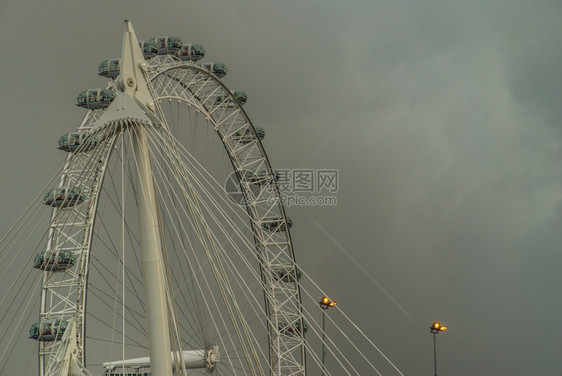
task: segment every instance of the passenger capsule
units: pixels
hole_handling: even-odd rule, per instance
[[[153,45],[156,49],[157,54],[162,55],[172,54],[176,54],[181,48],[183,43],[179,37],[173,36],[160,36],[149,40],[148,43]]]
[[[120,72],[120,66],[119,68],[120,59],[118,58],[114,58],[112,59],[108,59],[101,62],[98,69],[98,75],[113,79],[117,78],[119,76]]]
[[[234,91],[233,94],[235,98],[238,102],[240,105],[244,105],[247,101],[247,94],[243,91]]]
[[[232,136],[234,140],[244,144],[247,144],[255,140],[255,137],[253,133],[250,128],[251,127],[246,127],[243,131],[239,130]],[[265,135],[266,134],[264,129],[260,127],[255,127],[255,133],[260,141],[264,139]]]
[[[215,75],[219,78],[223,78],[227,73],[228,69],[227,68],[223,63],[217,62],[211,62],[207,63],[204,63],[200,66],[202,67]]]
[[[151,40],[147,41],[143,40],[139,40],[139,45],[143,53],[145,59],[148,59],[157,55],[158,51],[158,50],[155,45]]]
[[[293,222],[291,218],[287,216],[286,227],[285,223],[281,217],[277,217],[279,218],[266,218],[262,220],[261,226],[262,228],[271,232],[281,232],[286,231],[287,227],[292,229]]]
[[[62,338],[65,331],[68,325],[68,321],[60,319],[47,319],[42,321],[37,322],[30,327],[29,334],[29,338],[31,338],[40,341],[46,341],[50,342],[58,340]]]
[[[58,188],[54,188],[48,191],[48,192],[44,197],[43,201],[45,205],[54,207],[65,208],[75,206],[83,202],[84,200],[84,195],[82,189],[78,187],[60,187]]]
[[[303,334],[307,333],[308,329],[308,324],[304,321],[303,330],[301,331],[300,319],[294,323],[290,324],[286,322],[280,322],[278,325],[278,329],[281,334],[291,336],[299,335],[302,332]]]
[[[73,132],[64,135],[59,138],[58,149],[68,152],[77,152],[87,151],[91,150],[96,147],[98,143],[98,139],[89,135],[89,133],[85,132]]]
[[[199,44],[194,44],[188,43],[190,44],[183,44],[178,52],[178,57],[185,61],[197,61],[204,57],[206,52],[204,47]]]
[[[302,275],[302,273],[299,269],[295,267],[296,268],[283,268],[275,269],[272,271],[274,279],[278,281],[281,281],[289,283],[290,282],[295,282],[300,280]]]
[[[78,95],[77,100],[77,106],[88,109],[94,110],[108,107],[115,98],[116,94],[112,90],[106,89],[101,89],[91,89],[83,91]]]
[[[61,250],[57,251],[44,251],[37,255],[34,259],[34,263],[33,267],[41,270],[54,272],[63,271],[74,265],[76,260],[76,256],[71,251],[65,250]]]

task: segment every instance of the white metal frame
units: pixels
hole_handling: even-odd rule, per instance
[[[165,129],[166,123],[158,102],[168,99],[180,101],[199,110],[213,127],[223,143],[239,180],[246,200],[248,213],[260,262],[269,334],[269,352],[271,373],[275,375],[305,375],[305,344],[302,330],[304,326],[299,283],[296,279],[289,283],[278,281],[273,276],[275,271],[281,268],[288,270],[296,269],[293,247],[287,224],[282,230],[273,232],[263,228],[262,224],[275,218],[286,224],[287,219],[268,158],[251,122],[228,88],[219,79],[199,65],[166,55],[153,57],[145,64],[129,65],[121,63],[122,74],[109,86],[115,89],[119,86],[127,91],[128,77],[134,77],[134,85],[146,85],[147,91],[143,90],[136,102],[147,115],[149,109],[154,111],[150,117],[153,124],[160,121]],[[78,130],[98,132],[101,142],[96,148],[68,154],[60,186],[77,186],[83,189],[86,201],[81,205],[69,208],[54,208],[50,226],[47,250],[69,249],[79,257],[75,266],[63,272],[44,271],[40,318],[58,318],[77,321],[76,341],[78,352],[76,359],[83,364],[85,360],[85,316],[89,257],[91,250],[91,242],[99,196],[116,131],[107,127],[106,111],[90,110]],[[57,375],[60,368],[56,363],[60,356],[61,344],[56,342],[40,342],[40,376]],[[256,198],[244,171],[269,171],[274,190],[261,190]],[[123,56],[127,53],[126,44],[139,46],[128,22],[126,26]],[[285,324],[298,322],[302,331],[290,336],[278,329]],[[251,142],[240,142],[240,132],[253,135]]]

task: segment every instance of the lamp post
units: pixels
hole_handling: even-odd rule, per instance
[[[434,376],[437,376],[437,369],[436,350],[436,334],[440,332],[447,330],[447,326],[443,325],[443,324],[438,322],[434,322],[430,327],[430,330],[433,336],[434,362]]]
[[[321,375],[324,376],[325,362],[325,323],[326,311],[330,308],[335,307],[338,303],[337,301],[333,301],[328,298],[327,296],[323,296],[320,301],[319,304],[323,311],[322,322],[322,352],[321,357],[322,367],[322,371]]]

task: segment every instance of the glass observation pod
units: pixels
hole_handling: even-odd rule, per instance
[[[247,94],[243,91],[234,91],[233,94],[236,100],[240,105],[244,105],[247,101]],[[228,107],[232,106],[232,101],[229,97],[220,95],[216,97],[215,102],[216,104],[225,105]]]
[[[207,70],[212,73],[219,78],[223,78],[227,73],[228,69],[227,68],[223,63],[217,62],[208,62],[210,63],[205,63],[201,64],[201,67]]]
[[[58,251],[44,251],[37,255],[34,259],[34,263],[33,267],[41,270],[57,272],[58,271],[63,271],[74,265],[76,260],[76,256],[71,251],[65,250],[60,250]]]
[[[180,50],[183,44],[182,40],[175,36],[159,36],[161,37],[156,37],[149,40],[148,42],[151,47],[155,49],[153,51],[160,55],[175,54]]]
[[[233,94],[236,100],[242,105],[244,105],[247,101],[247,95],[244,91],[240,91],[234,91]]]
[[[244,144],[247,144],[255,140],[254,134],[251,131],[249,127],[246,127],[243,131],[239,130],[232,136],[234,140]],[[260,127],[255,127],[255,130],[257,137],[260,141],[264,139],[266,133],[264,129]]]
[[[185,61],[197,61],[204,57],[206,52],[204,47],[199,44],[194,44],[188,43],[190,44],[183,44],[177,54],[179,58]]]
[[[87,132],[73,132],[66,134],[62,135],[59,139],[58,145],[58,149],[68,152],[74,152],[79,151],[79,152],[91,150],[96,147],[98,143],[98,139],[90,136]]]
[[[285,223],[282,218],[266,218],[262,220],[261,227],[266,230],[273,232],[278,232],[285,231],[286,229]],[[293,222],[291,218],[287,216],[287,220],[286,222],[289,229],[293,227]]]
[[[31,338],[40,341],[53,341],[61,339],[68,325],[68,321],[59,319],[48,319],[43,321],[37,322],[30,327],[29,334],[29,338]]]
[[[241,174],[242,179],[249,183],[261,185],[266,184],[273,180],[279,181],[280,175],[276,170],[272,174],[267,170],[257,170],[259,171],[243,170]]]
[[[285,323],[287,322],[282,322],[278,324],[278,329],[281,335],[282,334],[290,336],[294,336],[297,335],[301,333],[300,322],[301,321],[296,321],[295,323],[291,324]],[[303,327],[302,333],[303,331],[303,334],[307,333],[308,329],[308,325],[305,321]]]
[[[44,197],[44,204],[48,206],[63,208],[71,207],[79,204],[84,201],[84,195],[82,189],[77,187],[61,187],[57,188],[54,188],[48,191],[48,192]]]
[[[143,53],[145,59],[148,59],[155,56],[156,55],[158,51],[156,47],[152,41],[151,43],[151,40],[147,41],[143,40],[139,40],[139,45]]]
[[[108,59],[101,62],[98,69],[98,75],[113,79],[117,78],[119,76],[120,72],[120,66],[119,68],[120,59],[118,58],[114,58],[112,59]]]
[[[300,280],[302,275],[302,272],[297,268],[281,268],[277,269],[273,269],[273,275],[274,279],[278,281],[289,282],[295,282]]]
[[[115,98],[116,94],[112,90],[96,88],[82,91],[77,98],[77,106],[84,108],[93,110],[100,109],[108,107]]]

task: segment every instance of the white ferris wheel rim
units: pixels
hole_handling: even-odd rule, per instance
[[[160,77],[167,76],[169,80],[173,80],[170,75],[181,71],[193,73],[198,76],[205,77],[208,83],[217,86],[212,90],[232,96],[232,92],[215,76],[196,64],[180,61],[167,56],[158,56],[149,61],[148,75],[152,90],[160,92],[154,96],[157,102],[167,99],[173,99],[191,106],[204,113],[224,145],[238,179],[244,178],[239,174],[245,167],[245,161],[238,158],[237,150],[231,147],[228,138],[233,136],[232,132],[221,132],[221,121],[214,115],[221,104],[209,102],[209,97],[203,98],[193,95],[195,90],[188,86],[183,88],[183,94],[164,93],[164,89],[172,86],[164,86],[151,85]],[[274,326],[270,325],[269,341],[270,351],[280,355],[283,351],[280,341],[281,335],[271,333],[272,328],[279,327],[280,321],[275,319]],[[80,272],[81,278],[77,289],[83,293],[82,298],[81,308],[86,309],[88,267],[89,259],[85,263],[85,274]],[[103,111],[99,110],[90,110],[79,128],[82,131],[88,130],[93,123],[100,117]],[[52,307],[47,306],[45,285],[49,278],[44,277],[41,310],[41,317],[49,317],[53,312]],[[262,144],[257,137],[252,146],[260,152],[266,170],[272,172],[270,164]],[[245,120],[248,128],[255,135],[256,131],[245,112],[237,101],[233,101],[233,105],[238,115]],[[77,161],[77,154],[70,153],[65,164],[65,171],[75,170],[73,163],[77,162],[83,165],[84,161]],[[285,227],[286,239],[286,250],[294,266],[294,253],[289,231]],[[85,350],[84,343],[86,338],[85,315],[82,315],[81,333],[82,350]],[[248,209],[248,213],[252,226],[260,223],[263,218],[256,218],[256,212]],[[95,197],[91,197],[92,213],[97,213],[97,204],[101,190],[97,190]],[[105,173],[111,152],[105,157],[101,171],[101,183],[105,178]],[[304,345],[301,345],[299,365],[304,371],[305,363]],[[264,292],[264,304],[268,305],[267,312],[278,311],[278,307],[271,308],[272,302],[267,300]],[[297,281],[295,285],[297,293],[294,297],[296,306],[300,306],[300,293]],[[92,230],[95,224],[95,219],[85,227],[90,226],[88,248],[92,243]],[[286,216],[282,203],[278,200],[279,213],[285,222]],[[279,195],[278,189],[274,180],[272,182],[275,186],[274,194]],[[264,246],[255,238],[257,249]],[[262,276],[272,272],[272,270],[261,271]],[[302,312],[299,311],[299,322],[303,323]],[[266,319],[270,321],[280,316],[273,315]],[[198,93],[201,93],[202,86],[197,86]],[[53,208],[53,217],[59,209]],[[277,367],[279,374],[283,371],[282,367]],[[247,185],[241,184],[242,189],[247,189]],[[114,83],[109,83],[109,88],[114,87]],[[245,198],[250,193],[244,191]],[[91,249],[87,249],[88,257]],[[242,170],[235,168],[242,166]],[[63,174],[66,180],[68,176]],[[79,175],[87,174],[83,172]],[[62,184],[64,179],[60,179]],[[46,275],[50,272],[45,271]]]

